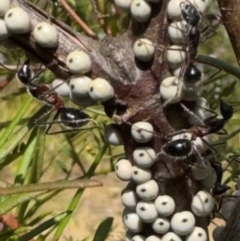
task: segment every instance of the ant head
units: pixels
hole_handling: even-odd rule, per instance
[[[217,196],[223,194],[228,190],[231,189],[229,186],[222,184],[218,185],[216,185],[212,190],[212,194],[213,196]]]
[[[180,5],[181,13],[184,20],[190,25],[195,26],[199,23],[200,19],[200,16],[198,11],[191,3],[187,2],[181,2]]]
[[[169,142],[163,146],[163,150],[167,155],[179,158],[185,158],[192,153],[192,145],[190,140],[186,139],[178,139]]]
[[[221,115],[222,115],[224,120],[227,121],[227,120],[231,119],[231,118],[233,115],[233,107],[222,100],[220,100],[220,109]]]
[[[23,85],[28,85],[31,79],[32,75],[32,73],[30,67],[30,59],[27,59],[17,73],[17,76],[20,81]]]
[[[191,86],[195,87],[197,83],[201,80],[202,76],[202,73],[194,64],[190,63],[186,68],[184,74],[183,79],[184,77],[184,81],[187,86]]]
[[[225,120],[223,119],[216,119],[212,120],[209,124],[209,128],[210,127],[207,133],[207,134],[216,133],[223,129],[225,124]]]

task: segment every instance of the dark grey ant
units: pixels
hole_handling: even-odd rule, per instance
[[[58,109],[55,115],[51,121],[41,122],[40,123],[38,118],[37,123],[37,125],[40,125],[47,126],[46,130],[46,134],[50,135],[55,134],[63,133],[67,133],[75,131],[79,131],[80,128],[86,125],[91,121],[96,122],[90,118],[90,116],[81,110],[73,108],[65,107],[61,107],[63,108]],[[50,132],[50,130],[53,124],[59,124],[68,129],[59,131],[54,132]],[[40,119],[44,118],[42,116]]]

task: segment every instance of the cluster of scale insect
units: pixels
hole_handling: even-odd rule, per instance
[[[125,207],[122,217],[124,225],[127,229],[125,241],[171,241],[169,240],[179,241],[183,240],[190,241],[207,241],[207,236],[206,231],[200,227],[196,226],[195,216],[200,217],[208,216],[212,211],[215,205],[215,200],[209,192],[205,191],[200,191],[193,196],[191,206],[191,211],[187,210],[176,212],[176,203],[172,196],[166,195],[159,195],[159,186],[152,176],[152,172],[151,168],[155,163],[157,155],[155,151],[148,145],[154,136],[153,127],[149,122],[137,122],[131,126],[131,133],[133,140],[141,145],[133,151],[133,163],[126,159],[120,159],[115,166],[115,172],[119,179],[128,183],[126,187],[122,192],[121,197],[122,202]],[[148,227],[151,226],[152,234],[145,236],[143,235],[145,227]],[[211,175],[210,167],[204,171],[209,173],[204,176]],[[117,136],[120,136],[119,131]]]
[[[202,72],[198,69],[194,63],[194,60],[197,54],[197,49],[201,40],[201,36],[203,33],[203,24],[207,24],[204,15],[210,4],[210,0],[203,1],[201,0],[188,0],[184,1],[178,0],[170,0],[167,7],[167,12],[170,23],[168,27],[168,33],[171,44],[167,52],[167,59],[172,76],[169,77],[163,80],[160,87],[160,92],[164,102],[164,106],[175,103],[177,103],[182,100],[195,101],[201,96],[201,85],[203,77]]]
[[[167,59],[173,76],[163,80],[159,90],[165,106],[183,100],[194,101],[195,105],[191,110],[191,114],[187,114],[186,118],[189,125],[202,127],[193,129],[193,132],[184,131],[180,133],[176,133],[168,137],[168,142],[164,144],[160,152],[156,153],[152,147],[146,144],[153,138],[154,132],[153,126],[147,122],[138,122],[133,124],[131,128],[132,139],[140,145],[132,153],[134,163],[126,159],[119,160],[115,167],[116,174],[121,180],[129,182],[127,186],[122,193],[122,202],[125,207],[123,214],[123,222],[127,229],[126,240],[141,241],[168,241],[172,240],[199,241],[207,241],[207,234],[203,229],[195,225],[196,217],[206,217],[212,213],[215,204],[214,197],[210,194],[210,190],[216,194],[222,193],[227,188],[221,185],[222,170],[219,166],[209,162],[206,158],[202,158],[202,154],[209,148],[207,144],[209,134],[219,131],[230,118],[232,109],[222,101],[221,108],[222,119],[216,119],[209,110],[209,106],[206,100],[200,96],[201,92],[199,85],[202,79],[202,73],[194,64],[194,60],[200,39],[198,24],[201,18],[200,11],[202,15],[209,6],[209,1],[195,0],[169,0],[167,12],[170,23],[168,29],[169,37],[172,44],[167,51]],[[89,77],[92,67],[91,56],[81,48],[69,53],[65,61],[66,67],[74,77],[67,81],[56,79],[50,86],[33,81],[34,77],[30,67],[30,60],[25,61],[17,73],[18,78],[32,96],[52,107],[46,114],[57,111],[54,121],[58,118],[60,122],[71,128],[78,128],[88,123],[90,116],[78,109],[65,107],[63,98],[70,98],[74,104],[87,107],[114,98],[114,90],[107,80],[100,77],[93,80]],[[161,154],[168,155],[182,161],[194,152],[199,154],[201,166],[190,166],[190,176],[198,182],[201,190],[194,195],[191,202],[191,210],[176,211],[176,204],[174,198],[168,195],[159,195],[159,186],[152,176],[151,168]],[[31,34],[36,44],[43,48],[49,48],[53,49],[58,47],[60,38],[57,28],[49,21],[39,23],[33,27],[29,14],[20,8],[11,8],[11,0],[4,0],[0,7],[0,40],[2,44],[13,34]],[[153,4],[159,4],[160,0],[115,0],[116,6],[130,11],[133,18],[140,23],[149,21]],[[149,39],[140,38],[134,43],[133,52],[138,61],[148,62],[153,59],[155,50],[154,45]],[[123,140],[119,126],[115,124],[109,124],[105,130],[105,138],[108,143],[114,145],[123,145]],[[152,234],[147,237],[143,235],[143,230],[151,225]]]
[[[208,160],[216,153],[209,143],[210,139],[210,134],[219,132],[233,115],[233,108],[221,100],[220,104],[221,120],[211,111],[207,100],[201,96],[202,92],[201,85],[203,78],[203,74],[194,63],[201,37],[206,26],[204,26],[206,20],[204,15],[210,4],[210,0],[169,0],[167,8],[167,13],[169,22],[168,33],[171,44],[167,51],[166,55],[172,76],[162,80],[160,87],[160,95],[163,101],[163,107],[176,103],[181,103],[186,115],[186,122],[193,128],[178,131],[169,135],[167,143],[163,145],[159,153],[155,153],[154,149],[149,146],[142,145],[149,142],[153,136],[154,131],[152,125],[146,122],[139,122],[132,125],[132,138],[141,145],[137,148],[133,152],[133,163],[126,159],[119,160],[116,165],[115,172],[120,179],[129,183],[122,193],[122,202],[125,207],[123,214],[123,222],[127,229],[126,240],[141,241],[141,240],[152,241],[158,240],[167,241],[173,240],[200,241],[207,241],[207,233],[200,227],[195,227],[195,217],[205,217],[211,215],[216,204],[214,196],[223,194],[229,187],[222,184],[223,168],[218,162]],[[185,164],[189,171],[188,175],[192,177],[198,184],[200,189],[193,197],[191,203],[191,211],[187,210],[180,212],[176,212],[174,198],[167,195],[159,195],[158,183],[152,178],[152,172],[151,168],[160,155],[168,155],[183,163],[194,152],[198,158],[200,165]],[[130,10],[132,17],[140,23],[150,21],[151,7],[161,1],[152,1],[134,0],[114,0],[117,6],[125,10]],[[133,44],[133,52],[136,59],[145,62],[151,61],[154,57],[155,47],[150,39],[140,38]],[[123,143],[120,131],[113,123],[105,139],[111,144],[116,145]],[[143,235],[145,227],[149,228],[149,223],[153,234],[147,237]],[[189,110],[181,101],[194,103]],[[206,154],[210,148],[210,155]]]
[[[90,119],[90,117],[82,111],[78,109],[65,107],[63,98],[68,98],[75,104],[82,107],[88,107],[97,103],[106,101],[114,97],[114,92],[113,88],[108,81],[100,77],[93,79],[89,78],[92,67],[92,63],[90,55],[82,49],[77,49],[69,53],[65,60],[65,65],[72,77],[68,80],[55,79],[50,86],[45,84],[39,83],[35,80],[39,75],[39,72],[35,77],[30,65],[31,63],[30,58],[25,61],[17,72],[17,77],[21,83],[27,88],[28,93],[37,99],[44,102],[52,108],[39,119],[35,122],[40,122],[43,118],[52,112],[57,110],[57,113],[52,123],[56,122],[61,123],[70,128],[79,128],[87,123]],[[43,48],[54,49],[58,48],[60,37],[57,27],[49,21],[41,22],[35,25],[31,22],[31,18],[28,13],[21,8],[17,7],[11,7],[11,0],[4,0],[0,7],[0,37],[1,45],[7,44],[10,36],[15,34],[28,34],[32,36],[35,42],[35,44]],[[52,124],[46,122],[42,124]],[[49,128],[45,131],[48,133]]]

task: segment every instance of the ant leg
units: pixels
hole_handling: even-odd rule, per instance
[[[66,133],[77,132],[85,130],[90,130],[96,128],[101,128],[99,127],[87,127],[89,128],[78,129],[80,128],[76,129],[71,129],[58,131],[54,132],[49,132],[49,131],[45,134],[49,135],[60,134]],[[53,124],[55,124],[54,122]]]
[[[209,147],[212,151],[212,154],[211,152],[208,156],[207,154],[207,159],[209,159],[216,155],[217,155],[217,150],[209,143],[203,138],[201,138],[201,141]]]
[[[34,120],[35,125],[40,125],[38,126],[42,125],[46,125],[45,124],[40,122],[42,120],[48,115],[52,113],[52,112],[56,110],[55,106],[54,108],[51,108],[38,118]],[[57,113],[61,110],[58,110],[56,115],[60,113]]]
[[[231,163],[235,162],[240,163],[240,160],[238,160],[238,155],[233,155],[233,157],[228,163],[224,169],[223,168],[223,172],[227,170],[227,169],[231,164]],[[231,158],[232,156],[228,157]]]
[[[205,126],[204,120],[203,122],[194,112],[193,112],[189,109],[181,102],[180,103],[180,104],[184,111],[188,113],[188,114],[192,116],[200,123],[204,126]]]
[[[193,143],[192,147],[195,153],[203,166],[205,169],[207,167],[205,161],[205,160],[202,156],[200,152],[198,150],[194,144]]]
[[[50,124],[47,124],[47,129],[46,127],[45,134],[48,135],[49,135],[49,130],[50,130],[52,126],[51,122]],[[56,120],[58,117],[60,113],[60,111],[59,109],[53,118],[53,120]],[[45,124],[46,124],[46,123],[45,122]]]

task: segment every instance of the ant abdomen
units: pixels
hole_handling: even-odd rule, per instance
[[[178,140],[174,140],[168,143],[163,146],[163,151],[168,155],[175,157],[185,157],[192,153],[192,146],[191,142],[187,139],[176,139]]]
[[[79,128],[85,125],[89,122],[90,118],[90,116],[82,111],[78,109],[70,108],[62,108],[61,112],[59,116],[59,118],[64,126],[69,127],[75,129],[75,128]]]

